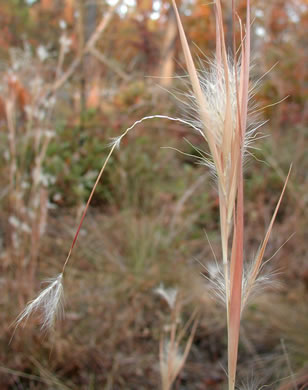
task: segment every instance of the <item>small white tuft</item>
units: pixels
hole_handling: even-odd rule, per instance
[[[63,275],[61,272],[57,277],[47,280],[48,286],[41,292],[37,298],[29,302],[25,308],[18,317],[15,322],[15,328],[17,328],[23,320],[27,320],[31,314],[41,309],[42,314],[41,319],[42,317],[41,329],[49,329],[53,327],[56,319],[57,315],[61,313],[62,309],[63,297],[63,287],[62,283]]]
[[[154,288],[154,292],[162,297],[168,304],[171,310],[174,306],[176,301],[177,295],[177,289],[173,288],[166,288],[162,285],[164,284],[160,284],[155,290]]]
[[[119,149],[121,141],[123,137],[123,135],[120,136],[111,138],[111,140],[108,145],[109,147],[113,147],[117,149]]]

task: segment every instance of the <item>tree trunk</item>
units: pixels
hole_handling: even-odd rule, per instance
[[[166,34],[165,35],[165,39],[163,43],[163,47],[161,53],[161,58],[160,65],[159,74],[161,78],[160,83],[162,86],[166,87],[170,86],[174,72],[174,65],[175,45],[177,34],[177,28],[175,14],[173,8],[170,8],[167,15],[168,18]]]

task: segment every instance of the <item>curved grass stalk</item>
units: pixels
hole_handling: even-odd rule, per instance
[[[48,281],[49,283],[48,287],[41,292],[33,301],[30,301],[14,322],[16,330],[23,320],[27,320],[31,315],[39,310],[42,312],[41,324],[41,328],[44,329],[52,328],[55,322],[57,315],[62,309],[63,282],[70,259],[90,204],[98,184],[102,177],[108,163],[116,148],[118,148],[123,138],[138,125],[146,120],[157,119],[165,119],[182,123],[191,127],[200,134],[204,139],[204,134],[196,127],[192,124],[182,119],[161,115],[154,115],[150,116],[147,116],[137,121],[123,132],[119,137],[113,139],[109,145],[111,148],[96,179],[95,183],[92,189],[82,214],[65,261],[62,268],[62,272],[56,277]]]

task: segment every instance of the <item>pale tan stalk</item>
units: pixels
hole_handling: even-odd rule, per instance
[[[189,353],[197,327],[199,320],[198,311],[196,308],[186,323],[182,327],[180,317],[182,305],[181,299],[178,295],[174,303],[170,305],[169,299],[168,304],[171,309],[171,323],[168,337],[161,337],[159,354],[160,360],[160,370],[162,385],[162,390],[170,390],[183,367],[185,363]],[[166,300],[165,294],[161,294],[161,288],[155,290]],[[191,327],[187,341],[183,342],[183,339]]]

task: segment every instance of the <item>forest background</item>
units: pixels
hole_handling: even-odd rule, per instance
[[[205,280],[200,274],[215,255],[220,259],[218,197],[207,169],[196,163],[198,137],[181,123],[155,119],[140,124],[123,142],[119,151],[115,153],[95,194],[80,235],[66,284],[65,316],[52,335],[41,334],[35,317],[17,331],[11,343],[12,323],[24,306],[40,289],[41,281],[60,272],[83,209],[108,150],[108,143],[141,117],[155,114],[182,116],[179,101],[187,90],[185,76],[185,65],[172,8],[167,0],[121,0],[117,2],[70,0],[0,0],[0,131],[1,229],[0,294],[1,321],[0,332],[0,389],[158,389],[160,385],[159,364],[159,345],[162,333],[169,331],[170,311],[168,306],[155,292],[158,286],[177,288],[182,300],[182,319],[188,318],[196,306],[200,309],[200,320],[187,362],[175,385],[176,389],[222,389],[226,380],[226,327],[223,311],[208,293]],[[261,119],[269,121],[259,130],[257,141],[245,169],[245,212],[247,257],[256,252],[272,214],[291,162],[293,169],[266,254],[269,259],[278,251],[269,264],[277,283],[250,305],[242,324],[239,357],[239,377],[243,380],[256,378],[260,385],[274,383],[273,388],[299,389],[308,377],[308,357],[307,170],[307,47],[308,5],[306,0],[253,0],[252,5],[252,75],[255,80],[262,79],[255,98],[262,110]],[[214,5],[198,0],[180,4],[182,20],[194,54],[203,67],[206,56],[211,58],[215,43]],[[230,3],[224,1],[226,34],[232,30]],[[239,16],[245,12],[245,0],[237,2]],[[227,43],[232,46],[229,33]]]

